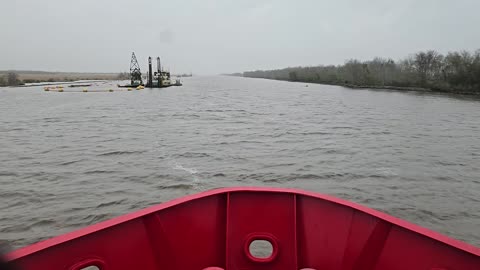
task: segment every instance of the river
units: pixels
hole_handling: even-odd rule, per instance
[[[0,240],[16,248],[88,225],[184,195],[224,186],[255,186],[292,187],[329,194],[374,208],[480,247],[480,100],[471,97],[451,96],[441,94],[371,90],[355,90],[332,86],[256,79],[217,76],[185,78],[183,87],[107,93],[69,93],[46,92],[40,87],[0,88]],[[100,84],[95,88],[110,87]]]

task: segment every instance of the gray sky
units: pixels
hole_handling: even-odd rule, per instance
[[[2,0],[0,14],[0,70],[7,69],[62,71],[107,72],[128,71],[131,52],[135,50],[142,69],[146,70],[147,56],[160,56],[163,62],[173,73],[190,72],[197,74],[214,74],[259,69],[268,69],[302,65],[339,64],[350,58],[367,59],[379,56],[397,59],[420,50],[435,49],[443,53],[453,50],[474,50],[480,48],[480,0],[295,0],[174,0],[139,0]]]

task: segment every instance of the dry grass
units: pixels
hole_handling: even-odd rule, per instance
[[[18,74],[18,79],[22,81],[28,80],[49,81],[63,81],[86,80],[112,80],[116,79],[119,73],[83,73],[61,72],[53,72],[31,71],[0,71],[0,76],[6,78],[8,73],[13,72]]]

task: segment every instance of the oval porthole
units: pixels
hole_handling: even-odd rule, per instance
[[[252,257],[256,258],[257,259],[266,259],[271,257],[273,253],[273,245],[267,240],[255,240],[250,243],[249,247],[249,251]]]

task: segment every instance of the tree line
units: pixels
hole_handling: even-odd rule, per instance
[[[433,50],[419,52],[399,61],[378,57],[368,61],[361,61],[354,59],[348,60],[342,65],[335,65],[304,67],[291,67],[282,69],[261,71],[261,70],[244,72],[243,77],[262,78],[302,82],[342,85],[354,87],[391,87],[400,89],[405,88],[423,88],[440,91],[466,93],[480,93],[480,49],[472,53],[467,51],[453,52],[443,55]]]

